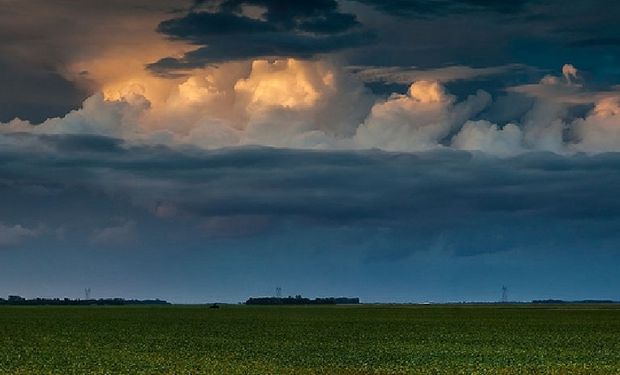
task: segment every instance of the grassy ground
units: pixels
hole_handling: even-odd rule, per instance
[[[316,307],[253,307],[231,306],[216,310],[200,307],[0,307],[0,373],[15,374],[302,374],[310,373],[329,374],[458,374],[515,374],[620,373],[620,308],[608,306],[534,307],[510,306],[402,306]]]

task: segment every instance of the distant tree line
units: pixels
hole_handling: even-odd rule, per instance
[[[359,298],[335,297],[310,299],[298,295],[294,297],[291,296],[287,297],[251,297],[244,303],[247,305],[325,305],[348,304],[360,304]]]
[[[535,304],[567,304],[565,303],[572,304],[609,304],[618,303],[617,301],[609,300],[585,300],[569,301],[554,299],[548,299],[544,300],[533,300],[532,303]]]
[[[169,305],[170,303],[166,301],[157,299],[153,300],[141,300],[117,298],[85,299],[53,298],[41,298],[27,299],[20,296],[9,296],[8,299],[0,298],[0,305],[23,305],[27,306],[48,305],[68,306],[109,305]]]

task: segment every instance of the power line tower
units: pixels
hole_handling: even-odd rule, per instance
[[[282,288],[280,287],[276,287],[275,290],[276,296],[277,298],[281,298],[282,296]]]
[[[84,291],[85,294],[85,298],[86,300],[90,300],[91,296],[91,288],[85,288]]]
[[[508,301],[508,288],[506,286],[502,286],[502,290],[501,301],[503,303],[507,303]]]

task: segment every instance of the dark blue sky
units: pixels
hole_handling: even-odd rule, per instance
[[[620,299],[620,199],[615,191],[620,184],[620,6],[614,1],[529,1],[503,2],[466,0],[334,1],[239,0],[175,1],[74,1],[0,1],[0,172],[0,295],[79,297],[87,286],[95,297],[163,298],[176,302],[241,301],[250,296],[271,295],[278,285],[284,294],[360,296],[366,302],[497,301],[505,284],[511,299]]]

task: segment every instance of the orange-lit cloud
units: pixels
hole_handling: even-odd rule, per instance
[[[539,84],[519,87],[513,89],[536,98],[533,106],[518,123],[498,124],[484,120],[483,113],[492,103],[491,95],[481,90],[461,101],[447,92],[438,80],[422,80],[411,83],[407,94],[394,94],[385,99],[377,98],[352,74],[338,62],[325,59],[303,60],[288,58],[284,59],[231,62],[194,70],[185,76],[173,79],[151,76],[144,69],[144,65],[135,62],[133,76],[131,69],[115,74],[115,63],[104,69],[108,60],[105,56],[91,64],[93,76],[101,79],[102,91],[87,99],[81,108],[60,118],[49,119],[39,126],[31,126],[27,121],[13,120],[2,131],[24,131],[40,133],[84,133],[117,137],[133,142],[161,143],[170,145],[189,144],[208,149],[231,146],[252,145],[298,148],[357,149],[375,148],[392,151],[423,151],[446,147],[467,150],[477,150],[503,156],[534,150],[542,150],[563,153],[577,151],[597,152],[620,149],[620,132],[618,94],[614,92],[588,92],[576,81],[580,79],[577,69],[569,65],[564,66],[561,76],[546,76]],[[568,104],[587,102],[595,104],[592,111],[583,117],[567,121],[563,117]],[[561,93],[549,99],[545,90]]]
[[[442,139],[450,134],[453,129],[462,125],[465,121],[483,110],[490,101],[490,96],[486,93],[481,91],[458,104],[454,96],[445,93],[442,85],[436,81],[419,81],[412,84],[407,95],[394,95],[384,102],[374,106],[370,115],[363,125],[357,130],[356,139],[357,143],[363,147],[374,147],[394,151],[419,151],[431,149],[438,147]]]
[[[79,2],[63,0],[59,1],[44,1],[36,0],[26,1],[4,0],[0,20],[0,31],[13,36],[0,45],[0,53],[30,66],[37,66],[55,70],[71,81],[95,91],[102,90],[107,98],[117,99],[124,88],[133,83],[141,85],[151,100],[159,99],[166,94],[168,84],[164,81],[155,79],[143,69],[145,65],[166,55],[179,55],[191,49],[185,42],[171,41],[156,32],[157,24],[170,17],[170,10],[176,8],[188,8],[192,0],[139,0],[135,1],[111,0],[105,2],[89,0]]]

